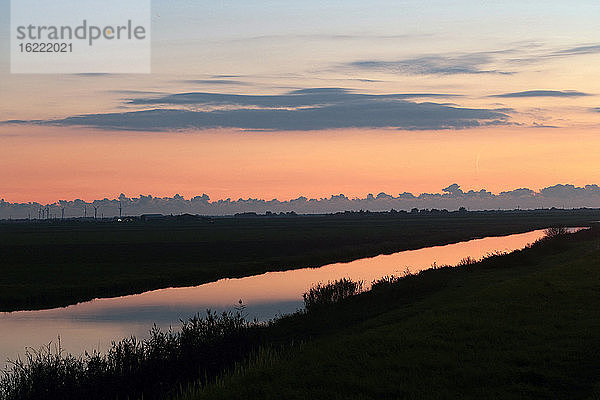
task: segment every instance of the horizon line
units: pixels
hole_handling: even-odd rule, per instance
[[[257,197],[242,197],[236,198],[230,197],[215,199],[211,199],[209,194],[203,193],[200,195],[192,195],[187,198],[177,193],[172,196],[156,196],[151,194],[125,195],[123,192],[116,196],[111,198],[107,197],[90,200],[84,200],[80,198],[64,199],[59,199],[53,202],[42,202],[34,200],[26,201],[11,201],[4,198],[0,198],[0,203],[5,203],[15,205],[31,205],[38,204],[44,206],[49,206],[58,205],[62,202],[72,203],[74,202],[90,204],[103,201],[113,201],[134,200],[144,198],[158,200],[172,200],[176,199],[186,201],[191,201],[198,198],[205,198],[207,202],[211,203],[228,202],[251,201],[274,202],[286,203],[303,199],[307,201],[318,201],[344,198],[351,201],[356,200],[373,200],[383,197],[400,200],[412,196],[416,200],[423,196],[444,196],[451,197],[465,195],[486,194],[494,197],[516,193],[522,193],[527,192],[536,195],[540,195],[544,190],[559,188],[566,188],[574,190],[579,190],[596,189],[600,195],[600,186],[597,184],[586,184],[582,186],[578,186],[568,183],[559,183],[549,186],[543,187],[537,190],[525,187],[518,187],[494,193],[484,188],[477,190],[471,189],[467,191],[463,191],[458,183],[454,183],[436,192],[428,192],[414,193],[406,191],[397,193],[397,196],[382,191],[376,194],[369,193],[364,197],[357,196],[349,197],[342,193],[333,193],[326,197],[309,197],[301,195],[287,199],[280,199],[276,197],[270,199]]]

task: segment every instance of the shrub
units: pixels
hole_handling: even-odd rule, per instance
[[[552,239],[550,238],[560,237],[565,235],[569,233],[567,228],[563,226],[558,226],[556,227],[551,227],[544,230],[545,238]]]

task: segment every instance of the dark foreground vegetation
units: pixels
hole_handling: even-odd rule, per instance
[[[550,231],[552,237],[526,249],[507,255],[494,255],[478,263],[468,259],[455,268],[442,267],[402,278],[389,277],[381,281],[370,291],[335,304],[282,320],[275,329],[293,331],[297,341],[284,350],[265,351],[242,363],[210,385],[191,388],[177,399],[238,399],[249,398],[272,399],[423,399],[600,399],[600,229],[596,228],[573,235],[565,235],[559,230]]]
[[[162,333],[154,330],[149,340],[142,343],[129,339],[114,345],[108,355],[92,355],[79,358],[42,352],[4,376],[0,384],[1,399],[108,399],[119,398],[230,399],[245,398],[278,399],[494,398],[561,399],[597,399],[600,391],[600,229],[595,226],[589,230],[567,235],[560,229],[550,231],[550,237],[526,249],[509,254],[493,254],[479,263],[467,258],[456,267],[443,266],[402,277],[387,277],[375,283],[371,291],[361,292],[360,284],[345,280],[316,287],[305,296],[308,311],[281,318],[268,324],[249,323],[243,319],[243,306],[238,314],[214,315],[184,323],[181,333]]]
[[[195,317],[183,322],[178,332],[164,332],[155,327],[151,330],[149,339],[141,340],[132,337],[113,344],[106,354],[92,353],[79,356],[63,354],[59,343],[34,351],[29,351],[24,359],[13,362],[0,380],[0,400],[51,399],[71,400],[82,399],[161,399],[180,385],[198,379],[203,384],[228,368],[236,361],[241,361],[257,345],[260,331],[266,327],[245,320],[241,313],[224,313],[219,315],[209,311],[205,318]]]
[[[572,226],[587,226],[592,221],[600,219],[599,210],[554,210],[533,211],[471,212],[416,211],[411,213],[355,213],[314,216],[243,216],[224,218],[169,218],[158,221],[145,221],[140,219],[112,220],[60,220],[8,222],[0,223],[0,311],[58,307],[94,298],[117,296],[172,286],[191,286],[227,277],[240,277],[268,271],[314,266],[404,250],[451,243],[478,237],[516,233],[557,225]]]

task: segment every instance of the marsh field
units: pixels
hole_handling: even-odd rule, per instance
[[[69,303],[94,297],[136,292],[167,285],[190,285],[228,276],[241,276],[272,270],[304,267],[495,235],[503,235],[550,227],[587,226],[592,228],[568,235],[559,229],[550,231],[550,236],[511,254],[494,253],[480,261],[468,258],[453,266],[440,266],[417,273],[379,279],[366,291],[361,283],[348,280],[318,284],[303,297],[306,309],[262,323],[249,320],[243,305],[225,314],[200,310],[171,331],[151,327],[148,338],[123,338],[105,352],[69,355],[56,344],[32,351],[3,373],[0,382],[0,399],[158,399],[333,398],[346,399],[427,398],[570,398],[595,399],[600,395],[600,233],[597,210],[541,210],[537,211],[428,213],[362,213],[319,216],[256,216],[193,221],[128,222],[52,221],[41,223],[10,222],[2,225],[2,296],[4,309],[40,308]]]
[[[380,213],[355,213],[308,216],[249,216],[202,218],[190,220],[167,218],[161,221],[69,220],[18,221],[0,223],[0,311],[51,308],[102,297],[113,297],[173,286],[193,286],[222,278],[246,276],[264,272],[317,266],[406,250],[458,242],[480,237],[506,235],[557,226],[588,226],[591,221],[600,220],[600,211],[591,209],[573,210],[552,209],[533,211]]]

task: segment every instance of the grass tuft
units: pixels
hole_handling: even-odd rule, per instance
[[[355,282],[348,278],[344,278],[325,284],[320,283],[309,289],[309,291],[303,294],[304,304],[307,311],[311,311],[318,308],[337,303],[347,298],[355,295],[363,291],[363,281]]]

